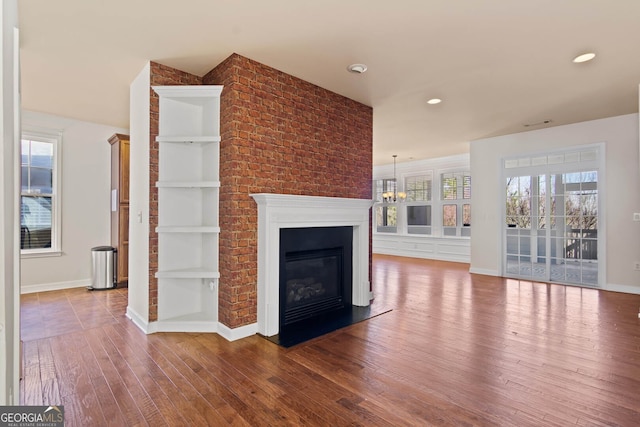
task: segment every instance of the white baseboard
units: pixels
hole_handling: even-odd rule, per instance
[[[80,280],[63,282],[45,283],[46,284],[26,285],[20,287],[21,294],[26,294],[49,291],[67,289],[83,287],[87,287],[91,285],[91,279]]]
[[[149,327],[153,329],[153,332],[178,332],[201,333],[214,333],[218,332],[218,323],[214,321],[162,321],[150,322]]]
[[[140,329],[146,334],[150,334],[158,332],[190,332],[217,333],[221,336],[229,341],[233,341],[257,334],[257,323],[252,324],[232,329],[218,322],[186,322],[182,321],[176,322],[160,321],[148,322],[145,320],[131,308],[127,306],[126,316]]]
[[[608,291],[619,292],[633,294],[640,294],[640,286],[635,286],[615,284],[606,284],[602,289]]]
[[[469,273],[483,275],[500,277],[501,275],[500,273],[494,270],[485,269],[473,268],[472,266],[469,270]]]
[[[229,341],[233,341],[251,336],[256,334],[258,330],[257,323],[247,325],[232,329],[221,323],[218,323],[218,334]]]
[[[134,324],[146,334],[149,334],[155,332],[150,330],[150,326],[148,322],[141,316],[136,312],[128,306],[126,310],[126,317],[130,319]]]

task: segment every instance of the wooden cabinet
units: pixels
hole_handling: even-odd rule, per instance
[[[119,134],[115,134],[107,140],[111,146],[111,245],[117,249],[117,282],[119,286],[127,286],[128,282],[128,259],[129,231],[129,181],[130,143],[128,135]]]
[[[153,90],[159,95],[159,134],[156,139],[159,145],[158,213],[158,269],[154,276],[158,279],[158,319],[162,330],[193,332],[215,332],[217,325],[217,299],[219,228],[218,214],[219,192],[219,105],[222,86],[154,86]]]

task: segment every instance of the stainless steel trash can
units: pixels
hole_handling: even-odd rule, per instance
[[[116,263],[117,252],[116,248],[109,246],[99,246],[91,249],[91,286],[87,288],[91,290],[102,289],[110,289],[116,287],[117,274],[116,270],[117,262]]]

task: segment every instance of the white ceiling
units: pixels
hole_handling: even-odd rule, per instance
[[[234,52],[368,105],[374,108],[374,164],[391,163],[393,154],[398,154],[398,162],[468,152],[470,140],[539,128],[637,112],[640,77],[640,1],[634,0],[487,0],[465,1],[441,0],[108,0],[19,0],[23,108],[125,128],[129,127],[129,85],[149,59],[201,76]],[[599,55],[590,63],[572,64],[571,58],[588,50]],[[370,69],[363,75],[349,74],[345,68],[352,63],[365,63]],[[435,96],[444,100],[440,105],[430,106],[425,102]],[[549,125],[522,126],[550,119]]]

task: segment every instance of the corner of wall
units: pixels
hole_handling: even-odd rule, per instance
[[[129,248],[129,259],[128,310],[137,313],[136,318],[144,323],[148,322],[149,308],[149,283],[148,279],[149,263],[149,141],[150,106],[149,98],[150,86],[150,70],[151,64],[147,63],[131,84],[130,89],[130,195]]]

